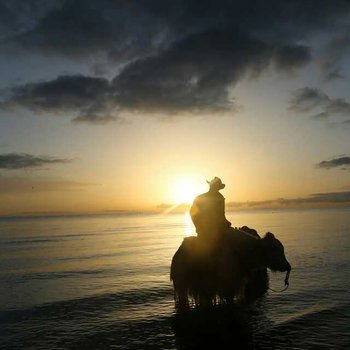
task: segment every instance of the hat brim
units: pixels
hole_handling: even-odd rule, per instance
[[[220,189],[218,190],[225,188],[225,184],[221,183],[220,185],[213,184],[212,185],[210,181],[206,181],[210,187],[214,187]]]

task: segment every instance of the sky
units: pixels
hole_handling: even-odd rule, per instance
[[[90,212],[126,210],[165,210],[192,200],[195,195],[207,190],[207,181],[218,175],[227,186],[222,192],[226,199],[227,210],[255,208],[326,207],[350,206],[350,2],[337,0],[234,1],[184,0],[172,1],[92,0],[3,0],[0,4],[0,174],[0,215],[51,212]]]

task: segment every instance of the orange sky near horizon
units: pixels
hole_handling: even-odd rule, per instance
[[[53,131],[42,129],[42,136],[45,140],[37,143],[47,143],[48,152],[69,159],[70,163],[49,165],[43,169],[32,169],[7,171],[2,177],[0,211],[2,215],[27,212],[96,212],[114,210],[133,210],[158,211],[167,206],[190,201],[196,195],[209,189],[206,181],[218,175],[226,185],[222,192],[228,202],[257,202],[274,200],[280,198],[303,198],[315,193],[336,192],[348,186],[348,172],[318,169],[315,165],[321,158],[320,154],[326,146],[310,133],[308,140],[319,146],[305,149],[303,143],[296,144],[295,140],[302,137],[302,127],[297,121],[289,119],[273,129],[274,137],[270,132],[270,126],[278,120],[279,116],[264,115],[266,125],[261,125],[258,131],[251,131],[255,111],[251,106],[236,117],[220,117],[209,120],[197,118],[170,123],[141,120],[137,123],[105,129],[75,129],[63,139],[48,137]],[[260,203],[256,207],[279,207],[278,203]],[[311,206],[324,206],[325,204],[311,203]],[[41,149],[36,144],[32,152]],[[296,207],[306,205],[295,203]]]

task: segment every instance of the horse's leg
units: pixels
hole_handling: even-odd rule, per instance
[[[234,293],[232,293],[231,291],[229,292],[224,293],[223,298],[224,301],[226,305],[233,305],[234,297]]]
[[[184,241],[174,255],[172,260],[171,267],[171,279],[173,280],[174,294],[175,305],[176,311],[181,311],[185,310],[189,308],[188,297],[188,280],[189,276],[188,269],[188,257],[186,253],[186,249]]]
[[[182,289],[176,291],[176,295],[175,304],[176,310],[179,312],[185,311],[189,309],[189,305],[188,298],[187,289],[182,288]]]
[[[247,280],[243,278],[238,288],[237,289],[236,298],[237,296],[237,302],[240,304],[244,304],[246,301],[245,294],[245,290],[247,282]]]
[[[208,307],[212,306],[212,299],[209,295],[203,294],[199,296],[199,306],[204,308],[208,308]]]

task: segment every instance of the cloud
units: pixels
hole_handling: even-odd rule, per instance
[[[92,105],[96,103],[95,100],[100,101],[108,91],[109,83],[105,78],[87,77],[80,75],[72,75],[70,76],[60,76],[54,80],[34,83],[29,83],[15,87],[10,90],[10,96],[3,106],[9,108],[20,106],[31,110],[35,112],[48,112],[52,111],[56,113],[60,113],[69,110],[88,110]]]
[[[19,108],[24,108],[36,113],[47,113],[57,115],[68,114],[73,115],[75,122],[80,122],[87,121],[93,123],[103,123],[109,121],[118,119],[118,117],[111,114],[115,107],[109,81],[107,79],[98,77],[88,77],[80,75],[64,75],[52,80],[34,83],[29,83],[14,87],[8,91],[8,97],[0,104],[0,108],[7,110],[11,110]]]
[[[350,126],[350,119],[348,120],[346,120],[340,123],[344,126]]]
[[[312,116],[313,119],[328,119],[332,117],[344,118],[350,116],[350,103],[343,98],[332,98],[325,93],[316,88],[304,87],[305,88],[298,89],[293,92],[292,97],[289,104],[289,110],[302,114],[309,113],[314,113]],[[347,123],[347,120],[340,120],[339,123]]]
[[[24,84],[7,90],[7,97],[0,106],[5,109],[25,108],[37,113],[72,114],[75,122],[102,123],[115,120],[121,120],[120,114],[124,112],[163,113],[171,115],[181,113],[187,115],[202,113],[218,113],[233,111],[237,108],[229,89],[245,76],[256,77],[263,71],[272,66],[279,70],[291,70],[299,67],[309,61],[310,55],[307,47],[295,46],[271,46],[261,41],[247,37],[238,31],[212,30],[192,35],[174,43],[160,54],[130,63],[110,82],[106,78],[77,75],[60,76],[50,81]]]
[[[16,37],[16,42],[25,48],[33,50],[42,51],[51,54],[58,54],[66,56],[81,56],[86,55],[98,50],[105,50],[113,45],[115,31],[113,27],[112,22],[107,20],[100,11],[95,11],[93,5],[88,3],[84,6],[78,1],[64,1],[62,5],[47,13],[47,15],[40,19],[33,28]]]
[[[345,156],[341,156],[341,157],[330,159],[332,160],[322,161],[320,162],[316,165],[320,168],[328,169],[341,167],[342,169],[346,169],[350,168],[350,157]]]
[[[212,29],[196,34],[190,35],[183,39],[175,42],[168,48],[158,55],[134,62],[129,65],[113,80],[112,85],[116,92],[116,100],[121,109],[140,110],[154,112],[218,112],[234,109],[236,106],[229,93],[229,89],[245,76],[256,77],[273,63],[280,70],[290,70],[305,64],[310,60],[310,55],[307,47],[293,46],[284,47],[272,46],[260,40],[247,36],[239,31],[225,28],[225,30]]]
[[[13,170],[31,168],[37,168],[42,167],[46,165],[68,163],[72,161],[68,159],[57,158],[49,156],[36,156],[24,153],[10,153],[8,154],[4,154],[0,155],[0,169]]]
[[[277,49],[276,51],[274,60],[276,69],[280,71],[283,71],[287,69],[300,68],[310,61],[312,57],[311,55],[310,48],[305,46],[299,45],[293,46],[284,46]]]
[[[227,210],[262,209],[304,208],[325,207],[346,207],[350,205],[350,192],[347,187],[343,187],[347,191],[315,193],[308,196],[295,198],[284,198],[270,199],[258,201],[245,201],[240,202],[236,201],[230,201],[226,202],[226,206]],[[161,203],[156,208],[165,212],[174,211],[181,211],[181,212],[189,210],[190,204],[175,205],[170,203]],[[349,159],[347,164],[350,164]]]
[[[345,191],[336,192],[316,193],[305,197],[291,198],[286,199],[284,198],[271,199],[259,201],[249,201],[243,202],[231,201],[226,203],[226,207],[228,211],[231,210],[260,209],[274,209],[303,208],[326,207],[348,207],[350,204],[350,191]],[[163,203],[157,206],[157,209],[167,212],[172,211],[188,211],[190,205],[184,204],[178,206],[171,204]]]
[[[343,73],[341,67],[345,58],[349,56],[350,52],[350,27],[348,19],[347,21],[341,21],[337,23],[333,31],[334,35],[332,35],[325,46],[324,52],[323,56],[321,60],[321,67],[325,73],[328,80],[337,79],[345,79],[346,77]]]
[[[344,192],[339,192],[321,193],[313,194],[311,198],[300,199],[301,204],[302,203],[304,202],[309,203],[328,203],[333,204],[346,203],[350,203],[350,194],[349,190]]]
[[[350,205],[350,191],[344,191],[340,192],[332,192],[311,194],[310,196],[306,197],[295,198],[287,199],[282,198],[262,201],[234,202],[230,202],[226,203],[227,208],[255,209],[262,208],[280,208],[317,207],[330,206],[328,207],[337,206]]]
[[[2,39],[1,50],[21,50],[25,52],[72,59],[81,62],[104,62],[99,66],[93,65],[96,74],[105,74],[107,70],[104,64],[109,63],[116,75],[110,80],[79,75],[60,76],[47,82],[31,82],[7,90],[9,97],[4,99],[1,107],[24,108],[37,112],[70,114],[75,122],[104,123],[115,120],[120,121],[124,112],[134,112],[189,115],[206,113],[210,114],[236,111],[237,105],[232,95],[232,89],[238,81],[248,78],[258,78],[261,73],[273,69],[276,73],[294,71],[303,67],[312,60],[310,39],[316,34],[326,33],[335,21],[346,18],[350,13],[350,3],[340,0],[329,1],[323,0],[306,2],[301,0],[258,2],[251,0],[224,1],[218,0],[166,2],[158,0],[146,1],[75,0],[71,1],[51,0],[44,6],[39,6],[39,0],[27,0],[25,6],[18,1],[6,1],[3,10],[5,35]]]
[[[116,60],[134,59],[163,48],[172,42],[188,35],[213,28],[224,28],[233,25],[249,35],[254,33],[254,36],[286,44],[299,41],[315,31],[327,30],[331,25],[334,29],[334,23],[349,14],[350,5],[347,1],[339,0],[330,1],[326,0],[310,1],[294,0],[259,2],[252,0],[236,0],[231,2],[223,0],[182,0],[164,3],[160,0],[147,1],[101,0],[97,2],[90,0],[50,0],[43,3],[39,0],[15,1],[3,0],[0,14],[4,29],[13,42],[30,51],[36,50],[45,53],[53,53],[70,57],[83,57],[89,54],[104,52],[113,54]]]
[[[40,0],[31,0],[24,2],[20,0],[4,0],[0,2],[0,39],[3,43],[10,40],[17,40],[19,35],[29,32],[35,24],[39,22],[46,16],[48,12],[53,11],[58,8],[57,7],[58,0],[48,0],[44,2]]]
[[[105,114],[104,108],[100,111],[95,112],[97,113],[91,112],[93,113],[87,112],[89,113],[83,113],[73,119],[72,122],[76,124],[83,123],[88,123],[98,125],[100,125],[108,123],[112,121],[117,121],[117,120],[121,122],[123,119],[117,116],[109,114]]]
[[[4,1],[8,3],[2,6],[4,11],[0,17],[4,22],[3,50],[10,50],[19,49],[23,51],[40,53],[50,56],[54,55],[79,60],[105,54],[113,53],[121,62],[140,54],[153,46],[152,42],[159,32],[161,28],[157,26],[157,20],[155,14],[149,13],[142,4],[136,4],[119,1],[102,0],[97,2],[86,0],[49,0],[44,5],[38,0],[28,0],[24,6],[20,1]]]
[[[318,107],[324,107],[330,102],[330,98],[326,94],[321,92],[319,89],[307,87],[306,87],[295,90],[291,99],[289,109],[294,111],[300,113],[308,112]]]

